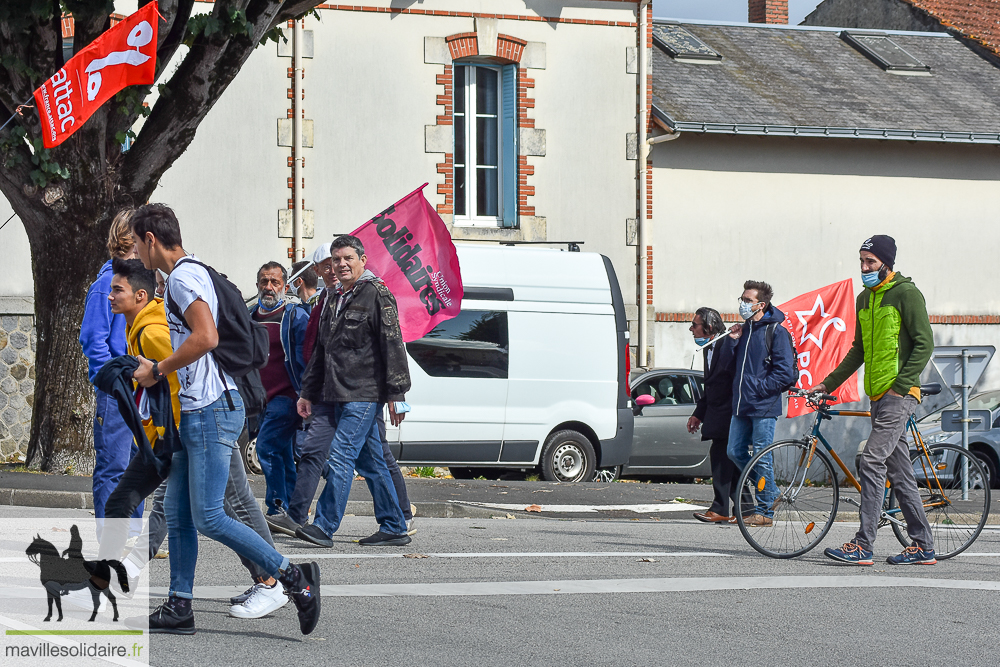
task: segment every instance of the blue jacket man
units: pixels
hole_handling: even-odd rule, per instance
[[[267,404],[261,417],[256,446],[266,484],[265,502],[267,509],[266,519],[272,530],[293,535],[298,525],[288,518],[286,510],[293,494],[297,476],[294,455],[294,443],[302,421],[295,410],[305,366],[304,357],[304,341],[310,313],[303,304],[290,302],[285,298],[287,275],[286,269],[279,262],[268,262],[260,268],[257,275],[258,301],[250,310],[252,319],[264,325],[268,330],[270,345],[267,365],[260,370],[261,380],[267,395]]]
[[[742,472],[751,457],[772,444],[776,422],[783,409],[781,395],[795,380],[795,353],[790,334],[782,325],[785,315],[772,305],[773,291],[768,282],[745,281],[744,291],[740,298],[740,314],[745,323],[731,327],[730,335],[739,341],[731,365],[733,372],[733,415],[730,425],[728,456]],[[771,454],[759,460],[755,473],[766,480],[764,487],[755,493],[755,509],[751,514],[743,507],[745,525],[768,526],[773,524],[773,504],[778,492],[774,482]]]
[[[139,452],[133,436],[120,413],[115,398],[95,387],[95,413],[93,425],[95,460],[92,478],[94,510],[97,520],[97,536],[101,537],[106,501],[117,486],[132,457]],[[87,293],[79,340],[88,361],[88,375],[91,382],[106,362],[112,358],[127,354],[126,323],[124,315],[112,313],[109,298],[113,273],[110,258],[102,267]],[[107,248],[111,257],[128,258],[134,255],[134,245],[129,226],[131,211],[123,211],[114,218],[109,233]],[[143,506],[140,502],[132,516],[142,518]]]

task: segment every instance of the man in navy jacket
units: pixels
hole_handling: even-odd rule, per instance
[[[730,328],[730,336],[738,341],[736,353],[731,364],[733,371],[733,415],[730,427],[728,456],[742,472],[752,456],[772,444],[777,419],[783,411],[781,395],[795,380],[794,350],[790,334],[782,325],[785,315],[772,305],[773,291],[769,283],[751,280],[744,283],[744,291],[739,300],[740,314],[745,321]],[[756,494],[756,507],[752,514],[743,508],[745,524],[755,526],[771,526],[773,522],[773,504],[778,494],[774,481],[772,458],[770,454],[759,460],[754,479],[764,478],[765,486]],[[768,343],[768,328],[772,328],[770,350]]]

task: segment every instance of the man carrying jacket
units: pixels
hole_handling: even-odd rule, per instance
[[[309,318],[308,310],[302,304],[288,302],[285,297],[287,274],[281,263],[271,261],[263,265],[257,273],[258,301],[250,310],[252,319],[265,325],[268,331],[270,344],[267,365],[260,369],[261,381],[267,393],[267,403],[261,419],[256,446],[266,484],[265,502],[267,509],[266,519],[272,530],[293,536],[299,524],[288,517],[287,511],[296,483],[296,468],[294,458],[294,441],[302,422],[295,409],[304,369],[303,342]]]
[[[838,549],[828,548],[824,553],[833,560],[856,565],[873,565],[873,547],[883,502],[886,477],[891,482],[905,520],[908,534],[913,545],[886,560],[890,564],[936,564],[933,539],[917,486],[910,458],[905,426],[920,400],[919,376],[933,354],[934,342],[923,295],[910,280],[893,270],[896,248],[894,238],[876,234],[865,241],[860,248],[860,260],[864,290],[856,297],[857,320],[854,344],[840,365],[812,390],[826,393],[835,390],[863,364],[865,391],[871,400],[871,432],[859,465],[861,492],[860,526],[855,538]]]
[[[697,520],[708,523],[728,522],[730,518],[730,502],[735,506],[735,495],[740,473],[727,454],[732,409],[733,373],[730,365],[737,343],[727,336],[702,349],[704,374],[704,389],[694,411],[687,424],[688,431],[693,434],[701,427],[702,440],[711,440],[710,455],[714,496],[712,506],[704,513],[698,512],[693,515]],[[720,313],[712,308],[702,307],[695,313],[690,329],[697,345],[704,346],[712,339],[726,331]]]
[[[151,359],[164,359],[173,352],[163,303],[155,298],[155,272],[146,269],[138,259],[126,260],[115,258],[112,265],[113,271],[109,300],[112,312],[124,317],[126,323],[127,353],[133,356],[141,355]],[[152,559],[165,539],[167,532],[163,508],[166,474],[137,455],[129,464],[114,490],[107,500],[105,509],[107,518],[121,520],[132,516],[145,498],[154,493],[147,533],[143,537],[148,540],[148,559]],[[109,526],[106,530],[107,539],[102,539],[101,556],[120,560],[126,537],[122,520]],[[159,432],[150,415],[141,422],[154,454],[163,456]],[[168,378],[175,427],[179,428],[180,420],[179,383],[175,373],[171,373]],[[141,551],[132,558],[123,561],[131,576],[137,576],[138,570],[148,561]],[[145,389],[140,387],[136,394],[136,401],[141,405]]]
[[[730,426],[728,455],[740,472],[744,469],[751,457],[772,444],[777,419],[783,411],[781,395],[795,380],[794,350],[790,335],[783,325],[785,314],[772,305],[773,291],[767,282],[747,280],[739,302],[739,312],[745,323],[730,328],[730,336],[738,341],[736,352],[729,366],[733,372],[733,415]],[[766,480],[763,489],[756,493],[756,506],[752,514],[743,509],[745,525],[765,527],[773,525],[773,505],[778,493],[773,474],[772,455],[760,458],[754,476]]]
[[[335,291],[328,288],[314,349],[302,382],[297,411],[305,419],[316,411],[310,439],[315,439],[320,430],[315,422],[336,424],[336,430],[329,452],[329,472],[326,485],[317,503],[314,522],[298,528],[297,536],[314,544],[329,547],[343,517],[355,470],[365,478],[374,501],[379,532],[358,542],[363,545],[403,546],[411,541],[390,474],[383,455],[377,417],[387,402],[393,426],[400,424],[405,414],[396,412],[395,402],[402,402],[410,384],[406,353],[401,336],[395,299],[383,282],[365,268],[367,260],[361,240],[348,234],[333,240],[331,247],[334,271],[339,284]]]

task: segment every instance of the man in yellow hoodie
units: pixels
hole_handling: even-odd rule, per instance
[[[139,355],[158,360],[168,357],[173,352],[163,301],[155,297],[156,282],[154,272],[146,269],[139,260],[114,259],[112,269],[111,291],[109,297],[112,313],[124,315],[126,324],[127,353],[133,356]],[[163,511],[163,504],[165,472],[161,472],[138,456],[133,458],[106,504],[106,519],[117,519],[122,525],[149,494],[154,492],[154,501],[147,530],[143,537],[148,536],[148,558],[153,559],[166,536],[167,529]],[[109,558],[119,558],[124,544],[124,536],[137,530],[126,531],[123,525],[118,529],[110,530],[115,536],[106,546],[102,540],[102,555],[106,550]],[[179,383],[175,372],[168,377],[175,427],[180,425]],[[160,430],[153,423],[152,416],[143,419],[143,428],[155,455],[159,453]],[[145,559],[141,551],[133,558],[125,561],[130,576],[136,576]],[[143,389],[139,388],[136,398],[141,407]]]

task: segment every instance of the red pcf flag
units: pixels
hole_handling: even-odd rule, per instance
[[[460,311],[463,288],[457,253],[445,224],[422,194],[424,185],[351,233],[362,241],[367,257],[367,268],[383,280],[397,301],[403,342],[410,342],[423,337],[439,322],[455,317]]]
[[[856,315],[852,281],[848,279],[799,296],[777,307],[785,314],[784,326],[791,332],[797,349],[799,377],[796,387],[807,389],[824,379],[840,362],[851,348],[855,333]],[[834,392],[842,403],[859,401],[856,372]],[[803,399],[789,398],[787,417],[791,418],[809,412]]]
[[[57,146],[79,129],[94,112],[111,97],[127,86],[154,83],[155,75],[157,36],[157,2],[151,2],[110,29],[73,57],[35,92],[34,96],[42,125],[44,147],[49,148]]]

